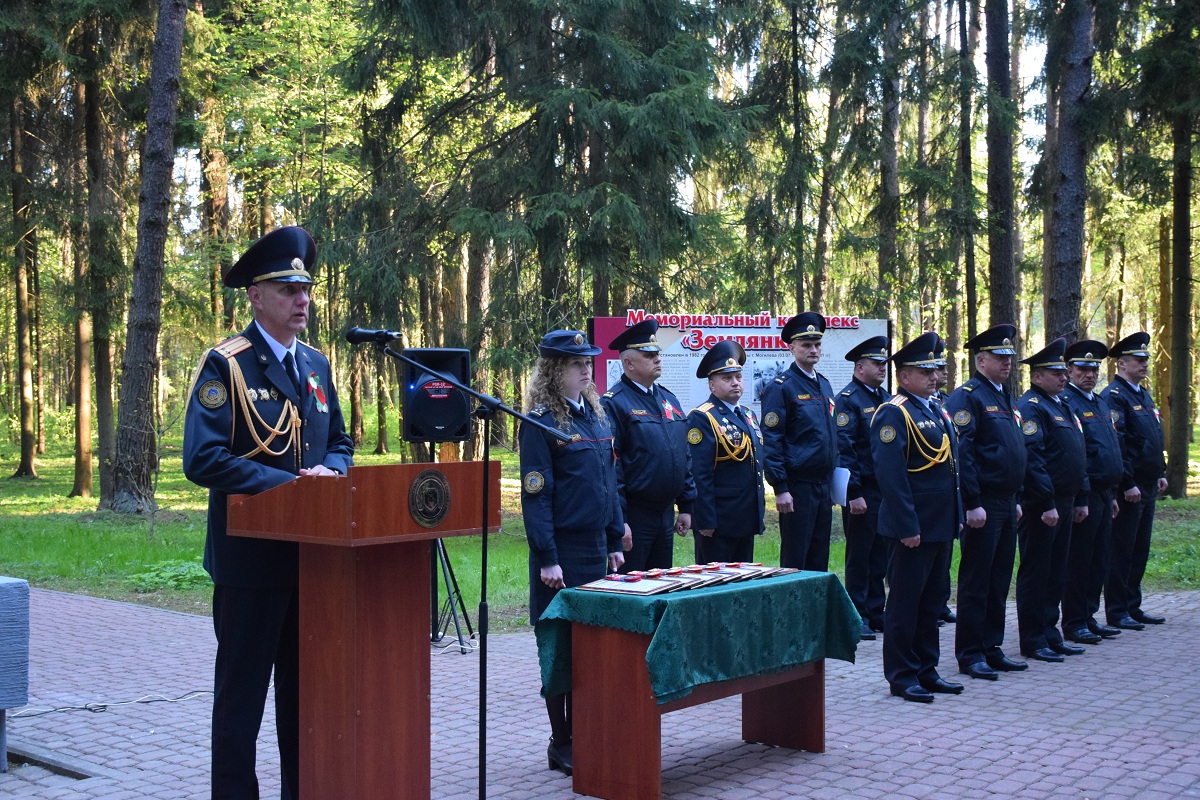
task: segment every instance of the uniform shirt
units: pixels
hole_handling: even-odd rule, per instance
[[[899,540],[920,535],[923,542],[947,542],[956,538],[963,519],[962,505],[958,496],[956,438],[951,424],[939,407],[901,389],[898,394],[879,407],[873,416],[870,431],[870,445],[881,494],[878,529],[880,535]]]
[[[649,393],[623,375],[619,383],[602,397],[601,401],[612,427],[613,443],[617,459],[617,483],[623,513],[631,506],[655,510],[676,505],[681,513],[691,513],[696,491],[690,472],[690,450],[687,439],[687,416],[676,396],[664,387],[654,384]]]
[[[721,537],[740,537],[757,535],[763,533],[765,505],[763,479],[763,453],[761,429],[752,411],[744,407],[731,407],[711,394],[708,401],[690,412],[688,438],[691,449],[691,463],[697,494],[693,509],[692,526],[695,531],[712,529]]]
[[[834,416],[833,390],[827,379],[818,372],[811,379],[794,363],[767,386],[762,401],[764,445],[766,450],[765,477],[777,494],[790,491],[790,481],[829,483],[837,457],[837,431]]]
[[[1122,479],[1123,465],[1120,443],[1112,413],[1106,400],[1097,393],[1092,393],[1090,397],[1073,384],[1069,384],[1060,397],[1072,410],[1081,424],[1085,440],[1088,482],[1092,491],[1108,491]],[[1075,506],[1087,506],[1087,496],[1076,497]]]
[[[570,442],[561,441],[542,429],[526,424],[521,425],[519,435],[522,484],[522,513],[531,555],[538,568],[559,564],[554,530],[602,530],[607,533],[608,553],[620,552],[623,524],[613,462],[613,436],[609,426],[585,401],[579,409],[570,404],[570,425],[562,430],[572,437]],[[539,405],[528,416],[553,428],[560,427],[549,406]]]
[[[1163,437],[1159,413],[1149,392],[1145,387],[1136,387],[1118,375],[1102,390],[1101,395],[1108,403],[1112,411],[1114,423],[1120,439],[1123,462],[1123,474],[1118,487],[1125,492],[1137,485],[1149,486],[1165,476],[1165,458],[1163,452]]]
[[[1038,387],[1033,386],[1019,399],[1018,406],[1021,416],[1027,456],[1022,501],[1024,513],[1036,518],[1050,509],[1057,509],[1060,515],[1072,510],[1057,507],[1056,498],[1070,497],[1073,503],[1078,496],[1087,494],[1086,448],[1081,424],[1069,407]]]
[[[864,487],[878,492],[878,484],[871,455],[870,432],[871,420],[877,408],[890,399],[891,395],[881,387],[873,390],[857,378],[853,378],[835,398],[835,419],[837,427],[838,465],[849,471],[847,500],[864,497]]]
[[[980,508],[984,495],[1005,498],[1013,496],[1022,488],[1026,461],[1026,452],[1020,425],[1020,417],[1007,390],[999,389],[977,372],[971,379],[953,392],[944,405],[952,419],[958,436],[959,474],[963,504],[966,509]]]
[[[303,469],[323,465],[343,474],[352,463],[353,444],[346,432],[328,360],[316,350],[297,341],[295,359],[300,372],[302,400],[295,395],[295,386],[259,328],[253,322],[244,332],[207,351],[201,358],[189,395],[184,429],[183,468],[188,479],[209,489],[208,527],[203,564],[216,584],[237,587],[293,586],[298,582],[298,546],[293,543],[227,535],[227,499],[230,494],[256,494],[292,480]]]

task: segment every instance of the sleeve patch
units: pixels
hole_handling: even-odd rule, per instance
[[[767,413],[764,418],[764,423],[767,427],[772,428],[776,427],[779,423],[779,417],[777,413],[772,411]]]
[[[688,432],[688,442],[693,445],[698,444],[702,441],[702,432],[697,428],[691,428]]]
[[[220,382],[216,380],[211,380],[204,383],[200,388],[198,392],[198,399],[202,405],[208,408],[213,409],[221,407],[228,400],[228,393],[226,387]]]
[[[956,426],[961,427],[971,424],[971,416],[970,412],[964,409],[958,411],[954,414],[953,421]]]
[[[1022,428],[1023,433],[1027,436],[1031,436],[1036,434],[1038,430],[1038,425],[1036,421],[1032,420],[1028,420],[1023,423]]]
[[[836,422],[839,427],[844,427],[848,425],[850,421],[850,417],[846,412],[837,413]]]
[[[525,475],[523,482],[523,487],[526,493],[531,495],[539,493],[544,487],[545,483],[543,475],[537,471],[531,471]]]
[[[896,429],[890,425],[885,425],[880,428],[879,435],[880,441],[886,444],[895,440],[896,436]]]

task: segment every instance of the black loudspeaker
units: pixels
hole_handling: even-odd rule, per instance
[[[470,351],[465,349],[434,348],[410,349],[403,350],[404,355],[420,363],[422,368],[403,361],[403,401],[404,409],[403,440],[411,442],[433,442],[466,441],[470,435],[471,409],[470,398],[466,393],[433,375],[433,371],[453,377],[465,385],[470,385]]]

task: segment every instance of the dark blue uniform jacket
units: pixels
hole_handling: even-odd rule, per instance
[[[815,381],[805,376],[794,362],[766,388],[762,401],[764,443],[766,448],[765,475],[777,494],[790,491],[790,481],[820,483],[829,482],[837,459],[837,432],[834,416],[833,390],[828,380],[817,372]]]
[[[1067,388],[1060,397],[1072,410],[1081,424],[1085,438],[1088,481],[1091,489],[1101,492],[1111,489],[1120,481],[1123,473],[1123,465],[1120,442],[1111,410],[1106,400],[1098,393],[1093,392],[1091,398],[1072,384],[1068,384]],[[1076,506],[1087,506],[1087,496],[1076,497]]]
[[[1088,492],[1086,465],[1086,448],[1081,424],[1070,408],[1034,385],[1019,399],[1018,408],[1022,416],[1022,432],[1025,438],[1027,457],[1024,489],[1022,495],[1023,512],[1035,519],[1048,510],[1056,507],[1060,516],[1071,513],[1073,508],[1057,508],[1056,498],[1070,497],[1073,503]]]
[[[1163,437],[1159,413],[1146,386],[1141,386],[1140,391],[1119,375],[1100,392],[1113,411],[1116,429],[1121,440],[1123,463],[1123,474],[1118,488],[1123,492],[1136,486],[1149,486],[1165,475],[1165,459],[1163,451]]]
[[[1022,487],[1025,472],[1026,452],[1017,411],[1008,392],[999,390],[987,379],[977,374],[953,392],[944,405],[953,421],[959,441],[959,475],[963,505],[967,510],[981,507],[983,495],[1001,498],[1013,497]]]
[[[230,494],[256,494],[294,479],[299,469],[323,465],[343,474],[352,463],[353,443],[347,434],[327,358],[317,351],[298,341],[295,354],[301,377],[302,402],[297,397],[292,383],[254,322],[244,332],[207,351],[202,358],[188,399],[184,430],[183,467],[188,480],[209,489],[208,530],[203,564],[216,584],[242,588],[296,585],[298,578],[298,545],[290,542],[227,536],[227,499]],[[290,441],[290,410],[299,408],[299,439]],[[271,429],[283,431],[272,439]],[[260,441],[270,452],[262,451]]]
[[[864,496],[865,491],[876,493],[879,489],[871,453],[870,427],[872,418],[878,407],[892,396],[884,389],[873,390],[854,377],[835,398],[835,419],[837,427],[838,465],[850,471],[846,498],[852,500]]]
[[[708,401],[690,412],[688,439],[692,449],[691,465],[697,492],[692,519],[693,530],[714,529],[716,537],[743,537],[762,534],[764,525],[763,447],[761,430],[752,410],[741,406],[742,420],[724,403],[711,394]]]
[[[871,423],[870,444],[881,493],[878,527],[878,534],[898,540],[920,535],[923,542],[948,542],[956,537],[964,518],[963,507],[959,499],[956,469],[956,439],[949,421],[936,404],[930,409],[917,397],[901,389],[897,395],[878,408]]]
[[[687,416],[676,396],[658,384],[653,385],[653,394],[648,394],[623,375],[619,383],[600,398],[612,428],[617,461],[617,482],[623,511],[631,505],[657,511],[675,505],[681,513],[691,513],[696,491],[690,472],[690,450],[687,439]]]

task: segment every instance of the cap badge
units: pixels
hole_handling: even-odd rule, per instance
[[[738,362],[733,358],[728,358],[725,363],[725,367],[733,367],[738,366]]]
[[[656,335],[652,334],[651,334],[649,338],[649,342],[651,343],[655,343],[657,342]]]
[[[1002,344],[1006,347],[1008,347],[1012,345],[1011,339],[1007,338],[1004,338]]]
[[[816,330],[815,326],[811,324],[807,326],[807,332],[815,332]]]
[[[573,340],[575,345],[582,345],[584,342],[584,338],[582,334],[576,334]]]
[[[303,261],[299,258],[293,258],[291,264],[292,269],[296,270],[303,271],[305,267]]]

